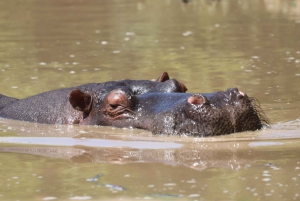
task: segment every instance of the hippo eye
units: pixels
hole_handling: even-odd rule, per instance
[[[109,104],[112,109],[117,109],[115,108],[119,107],[119,105],[113,104]]]
[[[115,119],[119,118],[123,118],[125,116],[127,117],[129,113],[132,114],[134,114],[135,113],[131,110],[132,104],[131,96],[121,89],[116,89],[109,93],[106,98],[106,107],[105,105],[106,114]]]

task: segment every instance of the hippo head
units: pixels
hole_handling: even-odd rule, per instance
[[[246,94],[240,91],[236,88],[232,88],[224,91],[207,94],[167,93],[148,93],[135,96],[122,89],[116,89],[107,94],[103,101],[96,111],[92,111],[88,118],[92,120],[92,124],[120,127],[125,127],[140,128],[148,130],[155,134],[180,134],[198,136],[209,136],[227,134],[236,132],[256,130],[262,128],[263,124],[268,122],[262,116],[259,107],[254,99],[249,98]],[[89,110],[82,106],[82,110]]]
[[[126,111],[134,112],[132,108],[137,102],[133,100],[135,96],[147,93],[171,93],[175,92],[180,93],[184,93],[188,90],[185,85],[175,79],[170,79],[168,73],[164,72],[156,81],[140,80],[127,80],[107,82],[94,85],[88,85],[89,88],[78,88],[71,91],[68,98],[71,107],[76,110],[76,111],[71,114],[67,113],[67,118],[66,122],[70,124],[102,125],[112,125],[110,122],[120,118],[125,119],[130,118]],[[124,127],[129,127],[127,121],[124,121]]]
[[[151,126],[151,131],[157,134],[161,133],[174,134],[180,134],[198,136],[210,136],[228,134],[237,132],[258,130],[262,128],[264,124],[267,124],[267,120],[264,116],[256,100],[248,97],[247,95],[236,88],[232,88],[227,90],[210,94],[186,94],[187,96],[178,99],[177,94],[169,98],[174,100],[175,104],[171,107],[165,105],[160,112],[156,113],[153,118],[153,122]]]

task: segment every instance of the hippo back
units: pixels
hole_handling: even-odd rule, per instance
[[[18,101],[18,99],[16,98],[10,97],[0,94],[0,110],[14,102]]]

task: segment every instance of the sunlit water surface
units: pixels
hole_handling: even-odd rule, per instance
[[[300,95],[300,1],[203,1],[191,0],[188,4],[178,0],[88,1],[74,0],[66,1],[54,0],[38,1],[34,0],[22,1],[0,1],[0,80],[0,93],[19,98],[23,98],[49,90],[92,82],[127,79],[156,79],[164,70],[185,84],[190,92],[211,92],[236,87],[259,100],[262,108],[271,121],[271,127],[260,131],[239,133],[220,137],[196,138],[181,136],[154,136],[148,131],[105,127],[58,125],[47,125],[0,119],[0,200],[143,200],[147,199],[160,200],[300,200],[300,115],[299,111]]]

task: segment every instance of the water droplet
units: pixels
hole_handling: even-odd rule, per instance
[[[54,200],[58,198],[55,197],[46,197],[41,200],[49,201],[47,200]]]
[[[187,197],[199,197],[201,195],[199,194],[191,194]]]
[[[176,186],[176,183],[165,183],[164,186]]]
[[[127,37],[128,36],[132,36],[136,34],[133,32],[126,32]]]
[[[184,36],[188,36],[194,34],[190,31],[187,31],[182,34]]]
[[[75,196],[73,197],[68,198],[71,200],[88,200],[92,198],[93,197],[87,196]]]
[[[196,183],[195,179],[192,179],[190,180],[185,181],[188,183]]]

